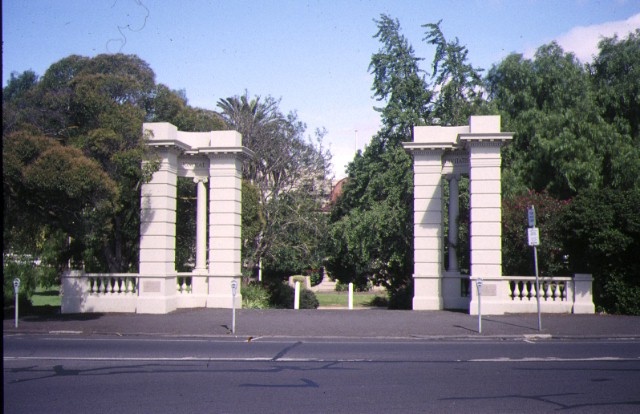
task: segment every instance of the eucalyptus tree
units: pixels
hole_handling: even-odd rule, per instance
[[[243,136],[243,144],[255,152],[256,158],[245,160],[243,171],[244,179],[258,190],[261,211],[255,216],[259,218],[260,227],[253,240],[246,240],[243,261],[245,269],[252,270],[264,258],[267,269],[284,273],[299,272],[307,268],[320,266],[322,258],[321,250],[326,231],[326,216],[320,211],[330,188],[330,154],[324,147],[322,141],[325,131],[316,131],[315,142],[305,136],[306,127],[293,112],[285,115],[279,110],[279,102],[271,97],[250,99],[247,92],[241,96],[229,97],[218,102],[221,114],[229,127],[238,130]]]
[[[149,156],[142,132],[143,121],[171,121],[182,129],[203,131],[222,128],[225,122],[214,112],[190,107],[183,95],[155,82],[155,74],[146,62],[134,55],[113,54],[90,57],[72,55],[52,64],[41,78],[31,71],[13,75],[3,91],[3,159],[12,168],[3,170],[5,243],[3,252],[27,251],[34,257],[44,257],[47,245],[55,246],[51,266],[64,266],[69,259],[82,263],[88,271],[136,271],[138,258],[140,185],[149,178],[155,165],[151,162],[145,170],[141,166],[142,159]],[[23,229],[30,229],[33,242],[23,236]]]

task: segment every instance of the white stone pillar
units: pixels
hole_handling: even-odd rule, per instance
[[[177,159],[180,152],[178,148],[169,146],[155,148],[160,161],[160,166],[148,183],[144,183],[141,188],[141,211],[138,298],[136,312],[141,313],[167,313],[175,310],[176,277],[175,264],[176,232],[177,166]]]
[[[471,266],[470,273],[472,278],[497,278],[502,276],[501,227],[501,146],[512,138],[512,133],[500,133],[500,116],[472,116],[470,120],[470,134],[461,134],[460,139],[465,145],[469,152],[470,204],[470,246]],[[496,284],[488,282],[483,285],[482,294],[487,297],[487,301],[500,302],[501,298],[495,299],[490,296],[496,296],[499,290]],[[477,312],[477,290],[474,285],[471,291],[470,314]],[[508,306],[506,297],[503,306]]]
[[[442,212],[442,195],[441,178],[443,149],[430,149],[414,151],[414,236],[414,287],[413,310],[433,310],[442,309],[443,304],[441,290],[442,264],[442,231],[443,227]]]
[[[471,219],[470,237],[471,259],[471,276],[476,277],[497,277],[502,275],[501,240],[501,213],[500,150],[501,142],[469,142],[470,162],[470,197]]]
[[[458,183],[459,177],[455,175],[448,176],[449,184],[449,205],[448,216],[449,220],[448,231],[448,255],[449,253],[448,268],[448,272],[459,272],[459,267],[457,254],[459,227],[458,229],[459,206],[459,188]]]
[[[205,177],[196,177],[194,180],[197,186],[197,202],[196,225],[196,263],[195,270],[198,272],[205,271],[207,268],[206,258],[207,254],[207,239],[206,235],[207,231],[207,192],[205,184],[209,180]]]
[[[241,201],[242,167],[241,154],[225,153],[221,154],[210,154],[209,219],[209,290],[206,307],[227,308],[231,307],[232,301],[231,281],[241,277]],[[238,293],[235,297],[237,309],[241,307],[242,295]]]

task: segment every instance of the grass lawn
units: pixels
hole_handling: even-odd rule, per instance
[[[33,295],[31,299],[32,304],[34,307],[47,306],[57,307],[61,306],[61,299],[60,294],[58,288],[52,288],[44,289],[39,287]]]
[[[344,292],[317,292],[315,293],[321,307],[348,307],[348,292]],[[353,303],[354,307],[363,307],[370,306],[370,303],[377,297],[386,299],[386,295],[381,292],[354,292]]]
[[[38,288],[31,299],[33,307],[60,307],[61,303],[61,297],[57,288],[50,288],[48,289]],[[348,307],[348,292],[344,292],[317,292],[316,295],[321,307]],[[370,306],[370,304],[377,296],[386,300],[386,294],[382,292],[354,292],[354,307],[363,307]]]

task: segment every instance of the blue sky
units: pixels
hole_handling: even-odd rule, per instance
[[[488,69],[511,52],[532,56],[537,47],[556,39],[566,51],[572,51],[585,63],[597,52],[597,39],[617,33],[622,37],[640,26],[640,0],[417,0],[413,1],[317,0],[300,1],[266,0],[235,1],[229,0],[3,0],[2,4],[3,66],[3,87],[13,71],[33,70],[41,76],[52,63],[72,54],[87,56],[118,52],[139,55],[156,72],[156,80],[174,89],[185,89],[191,105],[215,110],[218,99],[245,93],[281,98],[281,109],[286,112],[296,110],[310,133],[320,126],[328,130],[325,142],[332,152],[335,176],[344,176],[344,166],[353,158],[356,135],[359,149],[378,131],[379,121],[371,91],[372,78],[368,71],[371,55],[379,49],[374,20],[384,13],[399,20],[403,31],[412,44],[418,57],[425,58],[422,68],[429,71],[434,49],[423,42],[424,30],[421,25],[442,20],[441,28],[448,38],[458,37],[468,48],[470,61],[474,66]]]

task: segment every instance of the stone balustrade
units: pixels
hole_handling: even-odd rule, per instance
[[[530,313],[537,313],[537,306],[535,277],[529,276],[502,276],[498,277],[483,277],[481,291],[481,314]],[[541,313],[595,313],[592,295],[592,276],[587,274],[577,274],[572,277],[539,277],[540,299]],[[478,315],[478,295],[477,282],[478,278],[473,277],[469,279],[470,283],[469,290],[471,299],[469,305],[469,312],[473,315]]]
[[[140,308],[145,309],[144,299],[161,297],[177,309],[207,307],[208,293],[208,275],[203,273],[177,273],[171,276],[148,276],[126,273],[102,274],[87,274],[77,270],[64,272],[62,279],[62,313],[104,312],[121,312],[140,313]],[[486,315],[512,313],[537,313],[535,276],[501,276],[499,277],[484,277],[481,290],[481,312]],[[577,274],[572,277],[539,277],[541,312],[546,313],[595,313],[592,295],[592,276],[587,274]],[[442,289],[445,309],[464,309],[474,316],[478,313],[478,301],[477,278],[465,275],[444,273]],[[240,294],[236,300],[241,300]]]
[[[167,303],[169,307],[174,309],[185,308],[211,307],[209,288],[209,274],[196,272],[190,273],[176,273],[172,275],[145,275],[128,273],[95,274],[85,273],[79,270],[65,271],[62,277],[62,298],[61,309],[62,313],[95,313],[110,312],[139,313],[167,313],[163,312],[149,312],[149,303]],[[237,295],[235,299],[241,303],[241,295]],[[233,301],[230,295],[229,304]]]

